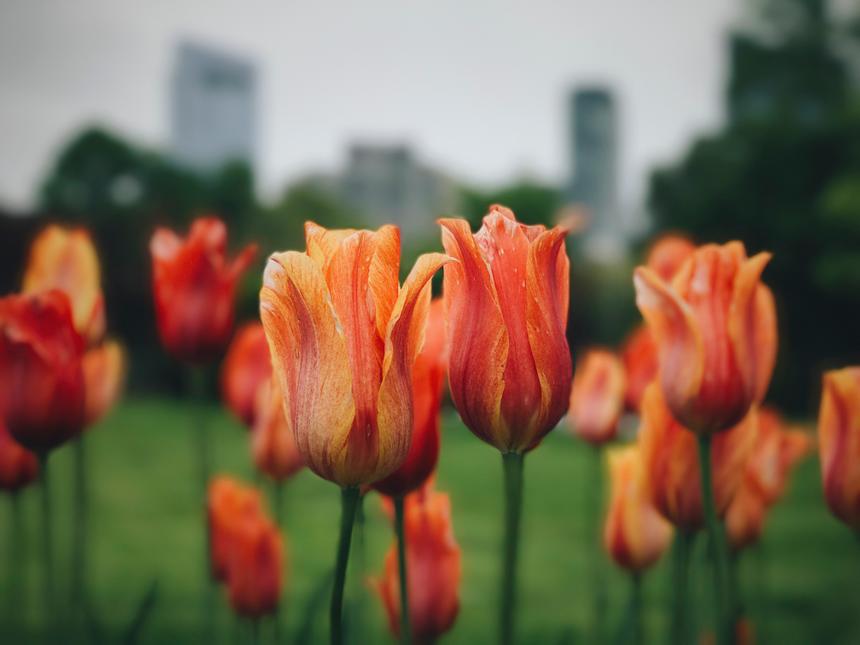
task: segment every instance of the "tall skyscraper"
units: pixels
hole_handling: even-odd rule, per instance
[[[252,62],[217,49],[184,41],[178,48],[172,78],[171,111],[171,148],[173,156],[177,161],[199,171],[212,171],[231,161],[244,161],[253,166],[256,146],[257,72]]]
[[[617,194],[618,140],[618,116],[615,98],[607,87],[594,86],[577,88],[571,94],[568,105],[570,146],[571,156],[570,163],[572,171],[565,196],[569,202],[584,205],[590,217],[586,237],[588,248],[598,253],[613,253],[621,248],[624,236],[618,212]]]

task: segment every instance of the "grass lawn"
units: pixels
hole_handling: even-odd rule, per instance
[[[95,621],[78,641],[116,642],[147,589],[156,581],[155,604],[138,640],[143,643],[201,643],[201,610],[203,606],[203,522],[190,433],[191,409],[169,400],[133,400],[125,403],[86,437],[91,493],[89,593]],[[812,457],[797,469],[788,496],[773,510],[763,545],[741,560],[744,594],[760,643],[860,643],[860,545],[853,535],[829,515],[822,500],[817,461]],[[626,603],[629,581],[589,542],[588,507],[597,483],[589,479],[591,451],[559,430],[527,458],[519,624],[520,643],[588,643],[594,597],[589,570],[597,561],[608,575],[607,625],[614,634]],[[500,456],[471,435],[453,414],[446,416],[437,488],[451,493],[456,537],[464,553],[460,616],[445,643],[494,643],[495,639],[499,546],[502,508]],[[327,594],[317,612],[307,611],[333,563],[339,508],[339,490],[304,471],[287,485],[284,508],[289,556],[285,610],[286,634],[291,642],[312,615],[310,642],[327,642]],[[30,488],[19,499],[23,530],[13,550],[13,507],[10,499],[1,499],[0,568],[0,644],[35,641],[44,619],[41,591],[38,490]],[[67,613],[72,514],[72,450],[66,446],[52,457],[51,472],[60,614]],[[354,643],[390,643],[380,601],[368,588],[360,568],[360,545],[354,545],[349,583],[350,620]],[[228,472],[252,481],[246,433],[229,415],[213,406],[210,412],[216,472]],[[670,589],[668,557],[645,578],[648,641],[662,644]],[[374,494],[366,498],[365,557],[368,577],[379,571],[392,534]],[[237,623],[219,594],[215,643],[231,643],[248,637],[248,627]],[[704,600],[710,595],[703,540],[699,540],[695,569],[697,595]],[[60,643],[85,632],[68,628]],[[17,590],[11,584],[14,569],[22,569]]]

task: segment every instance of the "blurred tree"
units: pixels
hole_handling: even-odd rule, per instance
[[[476,229],[480,226],[482,218],[487,212],[489,206],[497,203],[511,208],[523,223],[551,225],[555,223],[555,218],[562,200],[558,188],[530,180],[521,180],[512,184],[488,191],[467,187],[461,189],[462,214],[472,225]]]
[[[842,52],[850,32],[830,18],[825,0],[769,0],[760,3],[751,28],[732,37],[727,95],[729,122],[721,131],[697,140],[677,165],[657,170],[651,178],[649,202],[658,229],[685,229],[701,240],[743,239],[751,253],[765,248],[775,254],[765,276],[776,292],[780,314],[781,350],[771,394],[777,401],[795,412],[810,412],[817,398],[819,373],[823,367],[860,361],[860,340],[855,332],[860,321],[860,161],[860,103]]]

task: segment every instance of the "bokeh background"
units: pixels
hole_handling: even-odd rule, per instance
[[[860,12],[853,0],[697,0],[533,2],[210,3],[33,2],[2,0],[0,18],[0,293],[17,290],[29,242],[48,220],[84,224],[99,245],[109,327],[128,347],[131,368],[126,402],[93,435],[93,634],[115,640],[154,583],[156,602],[142,636],[148,642],[188,642],[194,638],[196,511],[189,481],[187,419],[181,370],[157,343],[147,240],[158,223],[184,229],[195,215],[214,211],[228,222],[232,244],[257,240],[264,252],[303,247],[302,224],[308,218],[327,226],[402,226],[405,268],[419,252],[440,247],[436,216],[462,215],[477,225],[490,203],[504,202],[524,221],[550,223],[575,213],[590,225],[572,239],[572,312],[568,333],[574,351],[594,343],[617,346],[638,321],[630,275],[649,239],[661,231],[680,230],[699,242],[741,239],[750,250],[775,253],[764,278],[778,297],[781,351],[769,398],[799,422],[814,420],[823,369],[860,362]],[[780,642],[860,642],[856,612],[860,551],[824,510],[814,462],[806,462],[767,533],[759,570],[747,571],[764,633]],[[588,555],[582,518],[584,448],[555,432],[531,462],[526,501],[523,630],[532,643],[574,640],[587,625],[581,582]],[[499,484],[495,454],[466,433],[453,414],[446,417],[439,485],[452,492],[455,530],[464,549],[463,612],[449,642],[476,642],[492,623]],[[315,588],[333,553],[336,490],[304,472],[288,495],[292,563],[288,616],[295,633],[313,634]],[[218,408],[215,366],[210,374],[218,468],[252,477],[243,430]],[[374,506],[368,520],[368,568],[378,570],[388,530]],[[661,629],[668,578],[657,571],[649,588],[651,626]],[[253,270],[242,286],[238,319],[255,318],[261,271]],[[382,613],[375,597],[357,592],[371,633],[382,639]],[[40,621],[35,585],[21,614],[25,631]],[[12,555],[7,564],[36,570],[33,560]],[[227,643],[233,627],[224,610],[222,638]]]

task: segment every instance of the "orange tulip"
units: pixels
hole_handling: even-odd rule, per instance
[[[255,413],[259,388],[271,378],[272,370],[269,350],[262,324],[256,321],[246,323],[236,333],[227,352],[221,372],[221,386],[223,398],[228,408],[250,429],[255,425]]]
[[[707,435],[735,426],[744,418],[752,405],[761,401],[767,389],[775,360],[777,336],[775,308],[772,293],[758,280],[770,256],[762,253],[748,259],[742,243],[733,242],[723,246],[705,245],[696,250],[674,277],[670,286],[649,268],[639,267],[635,272],[637,303],[654,335],[659,349],[660,381],[672,413],[683,425],[700,434]]]
[[[13,295],[0,299],[0,384],[0,405],[7,428],[16,441],[36,453],[45,453],[80,433],[85,421],[85,389],[82,368],[83,340],[74,327],[69,299],[62,291],[52,290],[34,295]]]
[[[150,244],[153,266],[153,282],[157,323],[162,343],[178,359],[193,363],[206,363],[224,349],[232,332],[234,316],[234,294],[238,280],[251,263],[256,253],[256,245],[247,245],[231,263],[226,259],[227,229],[220,219],[204,216],[193,221],[188,238],[184,240],[168,229],[158,228],[153,235]]]
[[[824,373],[823,387],[818,426],[819,447],[825,499],[833,514],[855,531],[860,532],[860,367],[849,367]]]
[[[725,514],[725,528],[729,544],[733,550],[738,551],[757,542],[763,533],[766,516],[768,508],[765,501],[745,478],[740,485]]]
[[[448,253],[458,261],[445,266],[444,287],[450,337],[449,378],[451,396],[464,422],[475,435],[504,452],[523,453],[536,447],[544,436],[556,425],[568,407],[572,374],[570,354],[565,332],[569,298],[569,263],[564,242],[567,229],[559,226],[549,230],[542,226],[529,226],[518,223],[509,209],[497,205],[491,207],[480,230],[473,235],[466,220],[441,219],[443,245]]]
[[[252,454],[255,465],[259,470],[278,482],[283,481],[296,474],[305,464],[296,444],[291,428],[287,425],[282,404],[283,397],[277,387],[277,382],[270,378],[267,382],[260,386],[252,438]]]
[[[625,400],[625,407],[629,412],[639,412],[644,391],[657,376],[658,370],[657,347],[652,334],[647,325],[640,325],[626,339],[621,350],[621,357],[626,377]]]
[[[694,531],[702,527],[703,523],[699,464],[696,437],[673,418],[658,383],[654,383],[646,390],[643,400],[638,441],[644,466],[647,472],[651,497],[657,510],[678,528],[687,531]],[[743,477],[744,468],[755,441],[757,417],[754,409],[739,425],[728,431],[717,434],[713,439],[712,464],[714,495],[717,514],[723,516]]]
[[[259,492],[227,476],[218,476],[209,483],[207,509],[209,529],[210,564],[213,578],[217,580],[226,580],[233,546],[232,542],[239,526],[249,518],[257,518],[263,512]]]
[[[281,593],[284,552],[281,536],[276,525],[264,516],[246,516],[239,522],[232,538],[232,545],[227,574],[228,598],[233,609],[238,615],[255,619],[273,613],[277,609]]]
[[[625,377],[623,367],[619,359],[610,351],[599,349],[588,350],[580,361],[576,371],[571,392],[569,418],[573,432],[589,443],[599,445],[611,440],[615,437],[623,408],[623,401],[625,389]]]
[[[696,249],[695,244],[686,237],[675,234],[665,234],[656,239],[651,245],[647,254],[646,265],[665,281],[671,281],[677,272]]]
[[[450,500],[447,494],[436,492],[427,486],[405,497],[405,525],[408,597],[412,634],[415,643],[433,642],[452,627],[459,610],[458,592],[461,573],[461,551],[455,540],[452,527]],[[386,553],[383,577],[376,585],[388,617],[390,629],[398,637],[400,629],[400,602],[397,546],[395,541]]]
[[[308,221],[305,228],[308,252],[280,252],[269,257],[260,294],[260,312],[272,355],[274,372],[284,395],[285,417],[308,467],[322,477],[345,487],[375,482],[390,474],[404,462],[411,442],[413,417],[412,368],[423,334],[430,297],[430,278],[448,259],[442,254],[421,255],[403,285],[399,286],[399,229],[386,225],[376,231],[328,230]]]
[[[83,358],[82,367],[86,390],[85,417],[87,426],[94,424],[102,418],[114,405],[122,392],[125,373],[125,354],[119,343],[115,341],[107,341],[101,345],[87,351]]]
[[[668,546],[672,536],[671,525],[657,512],[650,499],[646,472],[642,466],[638,447],[633,445],[611,449],[608,456],[611,485],[609,507],[604,528],[604,545],[615,562],[621,567],[633,573],[641,572],[656,563]]]
[[[0,422],[0,489],[10,492],[15,492],[37,479],[39,467],[37,457],[14,440],[2,422]]]
[[[57,225],[50,225],[43,229],[32,244],[23,282],[23,292],[27,294],[39,293],[52,289],[58,289],[66,293],[71,303],[74,326],[89,344],[97,344],[102,338],[105,331],[104,299],[101,291],[99,262],[91,237],[85,229],[67,229]]]
[[[446,366],[446,338],[444,301],[435,299],[431,304],[428,316],[424,346],[416,358],[412,376],[413,402],[413,431],[412,442],[406,460],[395,472],[372,486],[377,490],[388,496],[401,496],[418,489],[425,483],[435,469],[438,460],[440,441],[440,412]]]

